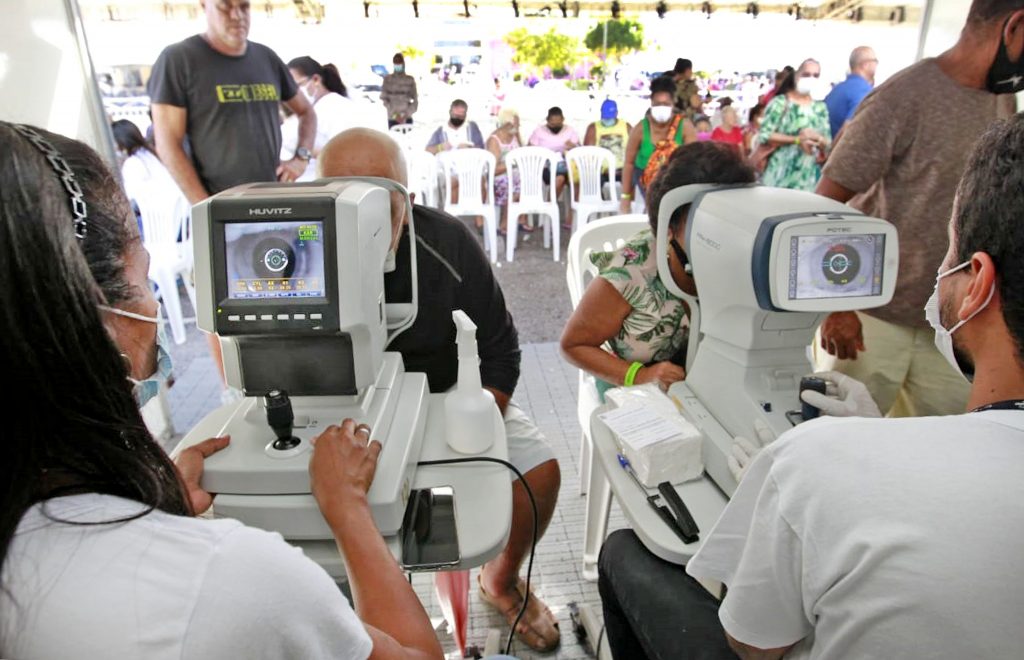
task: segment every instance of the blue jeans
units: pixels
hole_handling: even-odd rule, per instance
[[[663,561],[647,550],[632,530],[620,530],[611,534],[604,543],[599,559],[599,589],[603,604],[606,642],[617,660],[683,660],[734,660],[738,657],[729,647],[718,615],[719,603],[695,580],[686,573],[683,566]]]

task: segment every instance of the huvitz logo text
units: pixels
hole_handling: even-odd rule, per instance
[[[278,208],[254,208],[249,210],[249,214],[259,216],[279,216],[292,215],[292,208],[288,207],[280,207]]]

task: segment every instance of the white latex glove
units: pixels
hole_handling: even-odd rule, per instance
[[[758,445],[741,436],[735,437],[731,449],[731,454],[727,459],[728,468],[738,484],[745,475],[747,470],[760,450],[775,439],[775,433],[760,419],[755,419],[754,424],[755,435]]]
[[[820,409],[822,413],[839,417],[872,417],[877,418],[882,416],[881,412],[863,383],[844,374],[834,371],[814,373],[814,376],[825,379],[827,387],[827,395],[806,389],[800,393],[801,400]]]

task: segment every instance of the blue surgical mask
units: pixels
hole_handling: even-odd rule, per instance
[[[403,73],[405,68],[404,65],[400,64],[395,64],[393,68],[394,72],[397,73]]]
[[[121,316],[145,322],[154,323],[158,326],[156,343],[157,353],[157,367],[153,374],[142,380],[133,379],[130,375],[126,378],[133,384],[133,392],[139,409],[158,395],[161,383],[165,383],[169,379],[173,368],[171,355],[167,349],[168,341],[165,330],[165,325],[162,321],[160,307],[156,317],[150,317],[107,306],[100,305],[100,309]]]
[[[616,125],[618,119],[614,118],[610,118],[608,119],[601,119],[601,122],[604,126],[609,127]]]

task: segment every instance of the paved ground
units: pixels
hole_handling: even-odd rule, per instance
[[[495,269],[518,328],[523,351],[522,376],[515,397],[546,435],[562,468],[562,486],[559,503],[549,530],[538,547],[533,576],[536,592],[559,618],[563,635],[562,645],[556,653],[541,655],[523,652],[517,644],[512,652],[522,658],[586,658],[588,652],[573,637],[568,610],[568,603],[590,604],[600,611],[600,601],[595,584],[584,582],[580,574],[585,502],[579,495],[579,446],[580,430],[576,414],[577,372],[559,358],[557,339],[571,310],[565,283],[564,251],[568,240],[564,234],[562,263],[552,261],[551,251],[543,249],[539,231],[523,241],[512,264],[501,262]],[[175,428],[180,431],[167,446],[172,447],[186,430],[194,426],[202,417],[220,405],[220,385],[205,341],[193,324],[189,326],[187,343],[170,347],[175,364],[176,381],[168,396]],[[508,632],[502,617],[488,608],[477,596],[474,588],[470,601],[468,643],[482,648],[490,628],[501,628],[503,640]],[[440,609],[434,596],[432,575],[415,575],[413,583],[438,628],[438,635],[452,658],[455,646],[441,621]],[[610,528],[624,527],[622,515],[614,508]],[[185,315],[192,315],[187,296],[181,295]],[[476,585],[476,570],[471,576],[471,584]]]

